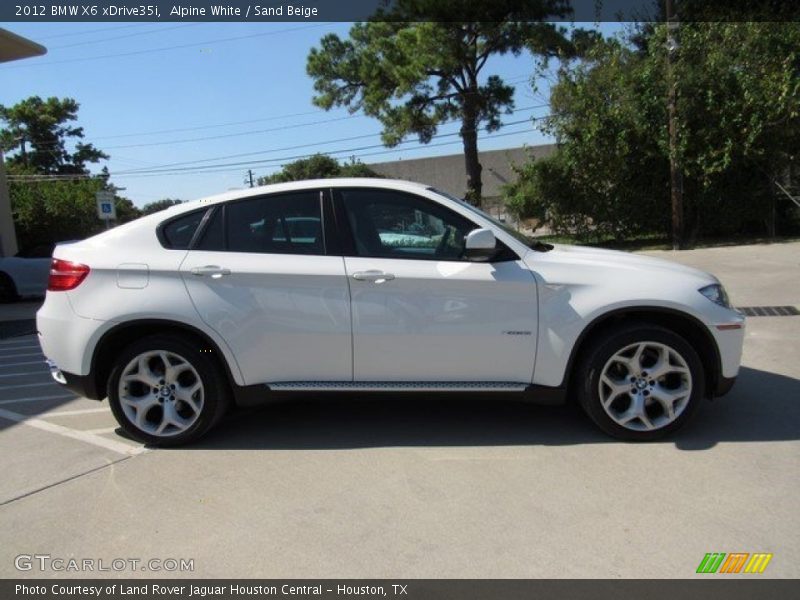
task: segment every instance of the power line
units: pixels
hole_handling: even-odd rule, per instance
[[[201,170],[184,173],[178,173],[171,171],[158,172],[152,173],[112,174],[111,177],[147,177],[170,176],[183,174],[200,175],[241,171],[240,167],[228,168],[223,168],[213,165],[209,165]],[[9,180],[30,183],[45,181],[83,180],[97,178],[97,175],[54,175],[10,175]],[[365,152],[360,154],[355,158],[421,150],[429,148],[452,146],[462,143],[457,140],[452,141],[428,144],[422,147],[398,148],[391,148],[373,152]],[[484,139],[489,138],[493,139],[529,133],[529,129],[524,130],[487,134]],[[330,152],[325,154],[344,154],[353,153],[352,148]],[[270,166],[283,166],[279,164]]]
[[[201,137],[121,145],[104,147],[107,150],[166,145],[191,142],[259,134],[332,122],[366,117],[368,115],[359,114],[303,123],[287,125],[275,128]],[[199,130],[283,119],[299,116],[304,116],[318,114],[322,111],[317,110],[249,120],[183,128],[170,129],[147,132],[110,135],[106,136],[93,136],[93,140],[144,136],[165,133]],[[32,138],[28,140],[40,148],[47,146],[58,146],[62,142],[40,142]],[[511,112],[526,110],[530,108],[541,108],[549,105],[543,104],[530,107],[518,108]],[[521,78],[514,78],[507,81],[508,84],[518,83]],[[527,75],[523,79],[528,79]]]
[[[315,24],[282,29],[278,30],[240,36],[210,40],[157,48],[153,48],[114,54],[84,57],[46,62],[26,61],[21,64],[17,64],[9,66],[4,66],[2,70],[31,67],[56,65],[80,62],[141,55],[151,53],[202,46],[219,43],[276,35],[283,33],[320,27],[328,25],[327,23],[315,23]]]
[[[210,168],[204,170],[200,170],[187,173],[164,172],[154,173],[147,173],[124,175],[118,176],[124,178],[139,178],[182,175],[187,174],[198,175],[224,173],[240,171],[240,168]],[[386,149],[374,152],[362,153],[354,157],[358,159],[369,156],[374,156],[392,153],[398,153],[421,150],[429,148],[451,146],[460,144],[461,142],[459,140],[446,142],[428,144],[423,147],[397,148]],[[484,139],[489,138],[493,139],[528,133],[531,131],[527,129],[518,131],[487,134]],[[343,154],[346,156],[353,150],[344,150],[327,153],[327,155],[338,154]],[[268,166],[283,166],[283,164],[267,165]],[[118,177],[115,173],[114,177]]]
[[[42,37],[40,36],[36,36],[38,40],[44,40],[85,35],[89,35],[97,33],[104,33],[104,32],[117,30],[142,27],[147,25],[147,23],[139,23],[135,24],[121,25],[120,26],[86,30],[82,30],[75,32],[71,31],[71,32]]]
[[[349,115],[346,116],[309,122],[299,124],[287,125],[271,128],[241,132],[191,138],[134,144],[130,144],[114,146],[106,146],[103,150],[108,150],[169,145],[228,138],[254,135],[316,125],[362,117],[364,115]]]
[[[132,133],[108,135],[104,136],[92,136],[92,140],[111,139],[155,135],[165,133],[172,133],[194,131],[231,126],[286,119],[294,117],[321,114],[321,110],[309,111],[261,118],[207,125]],[[161,145],[222,138],[262,133],[297,127],[301,127],[355,118],[363,118],[368,115],[358,114],[305,123],[283,126],[279,128],[229,134],[214,136],[154,142],[106,147],[106,150]],[[511,78],[504,83],[511,84],[518,83],[529,78],[528,76]],[[46,143],[36,143],[40,147],[51,145],[59,145],[60,142]],[[543,103],[530,108],[539,108],[549,106]],[[526,110],[526,108],[514,109],[517,110]],[[30,142],[37,142],[31,138]]]
[[[20,174],[16,175],[8,175],[7,178],[9,181],[16,182],[59,181],[82,180],[99,178],[101,176],[89,174]]]
[[[312,156],[314,154],[302,154],[298,155],[259,160],[243,161],[210,165],[203,165],[167,168],[140,169],[117,172],[112,175],[116,177],[145,174],[166,173],[175,174],[183,172],[188,173],[205,169],[224,167],[239,167],[253,165],[262,165],[279,164]],[[372,144],[364,146],[339,150],[332,150],[325,153],[329,155],[354,153],[377,148],[384,148],[385,144]],[[288,149],[297,149],[301,147],[308,147],[348,140],[348,138],[328,142],[305,144],[283,149],[276,149],[269,152],[275,152]],[[462,131],[435,135],[430,139],[438,139],[447,137],[460,136]],[[510,126],[530,122],[529,118],[503,124],[503,126]],[[369,134],[365,136],[355,136],[349,139],[369,137],[374,137],[378,134]],[[415,140],[402,140],[398,145],[413,143]],[[481,127],[476,130],[485,130],[485,127]]]
[[[268,150],[263,150],[218,156],[204,159],[200,159],[170,163],[159,165],[154,168],[176,167],[220,160],[224,160],[234,158],[241,158],[247,156],[255,156],[259,155],[298,149],[309,147],[376,137],[381,133],[372,133],[361,135],[334,139],[321,142],[314,142],[290,146]],[[518,108],[511,111],[511,114],[547,107],[549,105],[543,104]],[[453,123],[458,121],[458,119],[452,119],[444,123],[446,124]]]
[[[60,46],[55,46],[48,49],[50,50],[58,50],[80,46],[93,44],[139,36],[168,31],[177,29],[201,25],[204,23],[187,23],[189,24],[184,24],[166,27],[157,26],[155,29],[110,37],[101,38],[94,40],[88,40]]]
[[[234,125],[251,124],[251,123],[278,120],[292,117],[314,115],[325,111],[319,110],[314,110],[300,113],[296,113],[241,121],[229,122],[217,124],[189,127],[170,129],[158,130],[147,132],[119,134],[103,136],[94,136],[93,139],[109,139],[129,137],[134,137],[170,133],[192,131],[223,127]]]

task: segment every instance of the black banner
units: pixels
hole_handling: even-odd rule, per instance
[[[138,600],[145,599],[174,600],[192,598],[199,600],[234,598],[249,600],[276,598],[307,600],[324,598],[341,600],[394,598],[408,600],[448,599],[457,600],[501,599],[506,600],[554,599],[585,600],[620,600],[624,598],[646,598],[650,600],[699,600],[782,599],[800,596],[799,580],[771,580],[753,576],[729,577],[713,575],[704,580],[412,580],[396,579],[374,580],[179,580],[3,580],[0,584],[0,596],[5,600],[85,600],[91,598],[102,600]]]
[[[411,21],[462,21],[495,20],[494,15],[485,14],[487,5],[471,0],[298,0],[294,1],[272,0],[187,0],[166,2],[162,0],[3,0],[0,4],[0,21],[9,22],[278,22],[338,22],[361,21],[369,19]],[[665,13],[664,0],[549,0],[549,15],[543,17],[540,2],[516,2],[514,20],[544,20],[554,22],[583,21],[593,22],[663,20]],[[673,0],[675,12],[682,21],[800,21],[800,3],[795,0]]]

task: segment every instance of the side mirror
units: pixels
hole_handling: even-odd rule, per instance
[[[469,232],[465,240],[465,247],[464,256],[470,260],[477,261],[487,261],[495,255],[496,251],[496,239],[494,233],[488,229],[480,228]]]

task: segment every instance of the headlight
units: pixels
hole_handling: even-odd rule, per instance
[[[721,284],[711,284],[698,290],[701,294],[711,301],[723,307],[730,309],[732,308],[729,298],[724,288]]]

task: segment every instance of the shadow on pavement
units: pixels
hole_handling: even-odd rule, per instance
[[[236,412],[191,449],[336,449],[376,447],[536,445],[566,445],[615,442],[597,429],[581,412],[573,407],[547,407],[501,398],[399,396],[359,397],[340,396],[335,398],[303,398]],[[693,421],[675,435],[661,443],[670,443],[683,450],[704,450],[723,442],[786,441],[800,439],[800,380],[759,370],[743,368],[735,387],[728,396],[703,405]]]

